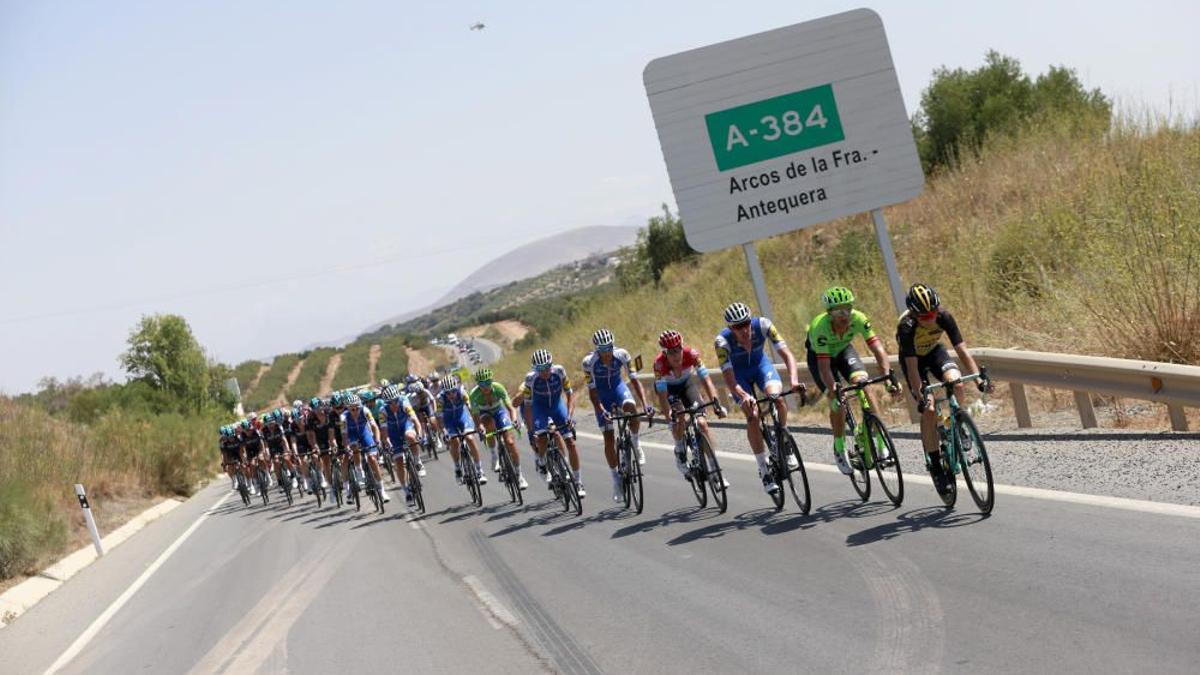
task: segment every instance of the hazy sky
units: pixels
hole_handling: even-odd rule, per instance
[[[41,376],[117,372],[116,356],[142,313],[181,312],[212,355],[231,363],[354,334],[371,323],[425,303],[495,255],[527,241],[582,225],[641,223],[672,195],[642,85],[641,70],[654,57],[863,6],[858,2],[404,2],[54,1],[0,2],[0,286],[5,296],[0,321],[0,390],[12,393],[31,388]],[[884,2],[871,5],[883,18],[910,114],[934,67],[977,66],[988,47],[1016,57],[1033,73],[1057,63],[1075,67],[1084,81],[1123,102],[1194,113],[1200,89],[1200,3],[1194,2]],[[467,30],[477,20],[488,24],[482,32]]]

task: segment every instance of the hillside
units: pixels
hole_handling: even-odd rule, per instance
[[[368,327],[363,334],[374,333],[389,325],[403,325],[457,301],[548,272],[561,265],[619,249],[635,242],[639,227],[592,226],[578,228],[540,239],[512,250],[486,263],[429,306],[392,317]]]
[[[618,260],[614,253],[604,253],[555,267],[538,275],[516,281],[482,292],[478,291],[412,319],[363,335],[361,340],[394,334],[412,334],[430,337],[454,331],[462,327],[504,319],[517,319],[536,326],[539,322],[535,314],[546,299],[590,292],[612,283]]]
[[[1146,128],[1119,119],[1105,137],[1069,140],[1050,129],[1034,129],[1014,139],[993,142],[977,158],[930,178],[921,197],[886,210],[903,279],[935,285],[956,317],[970,345],[1020,348],[1200,364],[1200,226],[1200,128]],[[667,269],[660,288],[650,285],[585,303],[573,319],[543,340],[530,341],[498,364],[498,374],[510,385],[526,371],[530,350],[545,345],[576,374],[592,330],[606,325],[632,353],[655,354],[657,332],[672,326],[711,358],[713,336],[721,327],[722,308],[734,299],[754,301],[741,251],[728,249]],[[895,313],[867,214],[758,242],[778,325],[795,348],[803,348],[803,328],[819,309],[821,290],[836,283],[851,287],[893,351]]]

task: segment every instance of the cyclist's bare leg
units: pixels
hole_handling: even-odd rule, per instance
[[[774,402],[776,409],[777,418],[782,426],[786,428],[788,411],[785,399],[781,397]],[[781,382],[771,381],[766,384],[764,390],[767,395],[776,395],[782,393],[782,386]]]
[[[568,455],[569,463],[573,471],[578,473],[580,469],[580,464],[578,450],[574,438],[570,436],[564,436],[559,432],[559,439],[567,449]]]
[[[479,463],[479,451],[475,436],[473,435],[467,435],[465,438],[469,454],[476,463]]]
[[[615,431],[610,428],[603,430],[604,448],[604,452],[606,461],[610,469],[616,469],[618,460],[615,445]]]
[[[511,428],[500,436],[506,448],[513,466],[519,473],[520,462],[515,435]]]
[[[697,417],[697,424],[705,438],[706,438],[709,449],[709,456],[711,457],[713,452],[715,452],[715,445],[709,425],[705,417]]]
[[[459,460],[460,436],[452,436],[449,440],[449,450],[455,467],[459,465]]]
[[[754,455],[761,455],[764,451],[764,447],[762,435],[758,420],[758,413],[757,406],[753,398],[753,392],[746,392],[750,394],[739,403],[746,418],[748,440]]]
[[[622,411],[627,414],[636,414],[638,411],[636,403],[632,401],[625,401],[622,406]],[[640,428],[640,417],[636,417],[629,420],[629,429],[631,433],[636,436],[639,432]]]

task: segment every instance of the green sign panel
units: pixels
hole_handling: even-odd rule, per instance
[[[808,89],[767,99],[705,115],[709,137],[718,169],[724,171],[841,141],[845,139],[831,83]]]

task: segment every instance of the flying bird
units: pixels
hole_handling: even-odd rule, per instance
[[[485,28],[485,24],[482,22],[478,22],[472,25],[468,28],[473,31],[481,31]]]

